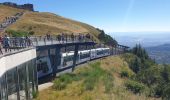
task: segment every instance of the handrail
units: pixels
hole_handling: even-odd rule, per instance
[[[94,41],[89,37],[81,35],[67,36],[60,36],[56,35],[58,36],[39,36],[23,37],[7,37],[1,38],[0,43],[0,55],[2,55],[12,52],[19,50],[18,51],[23,49],[32,47],[41,46],[57,44],[75,43],[92,42]]]

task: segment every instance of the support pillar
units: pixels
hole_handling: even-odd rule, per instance
[[[78,54],[79,45],[75,45],[75,48],[73,61],[73,66],[72,71],[74,71],[76,65],[76,61]]]
[[[55,48],[55,55],[54,56],[50,55],[50,48],[48,51],[48,55],[49,55],[52,68],[52,76],[55,77],[56,77],[57,70],[59,65],[60,65],[61,61],[61,48],[59,47],[57,48]]]

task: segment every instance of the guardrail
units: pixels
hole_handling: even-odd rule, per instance
[[[74,35],[74,37],[69,36],[65,37],[64,36],[60,36],[56,35],[58,36],[49,36],[51,37],[44,36],[40,36],[24,37],[6,37],[2,38],[0,45],[1,45],[0,48],[0,55],[3,55],[11,52],[12,53],[16,51],[23,50],[26,48],[34,47],[39,46],[51,45],[56,44],[76,43],[89,42],[93,42],[93,39],[90,37],[78,35]]]

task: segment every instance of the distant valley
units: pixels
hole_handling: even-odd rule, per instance
[[[123,32],[119,33],[111,33],[112,37],[113,37],[121,44],[122,44],[126,45],[130,47],[134,47],[135,45],[140,43],[143,47],[145,47],[147,51],[152,59],[155,59],[156,62],[161,64],[166,63],[166,64],[170,64],[170,32]]]
[[[153,47],[149,47],[145,49],[147,50],[149,54],[152,59],[155,59],[156,62],[162,64],[170,64],[170,44],[166,44],[157,46]]]

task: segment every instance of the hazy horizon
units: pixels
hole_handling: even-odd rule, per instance
[[[137,34],[140,32],[115,32],[111,33],[107,33],[110,35],[114,38],[121,44],[126,45],[132,47],[136,45],[136,44],[140,44],[145,47],[150,47],[157,46],[165,44],[170,44],[170,32],[142,32],[142,34]],[[123,34],[120,34],[121,33]]]

